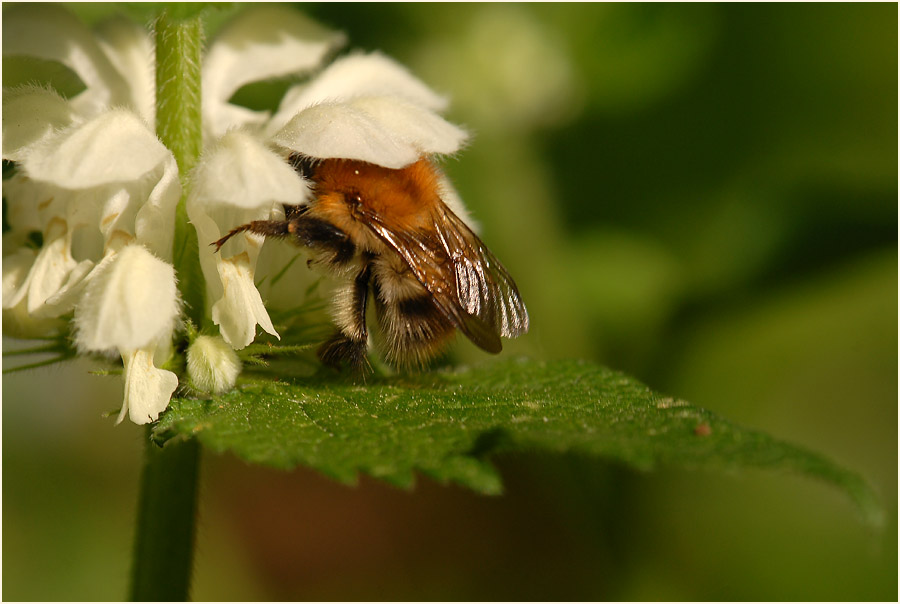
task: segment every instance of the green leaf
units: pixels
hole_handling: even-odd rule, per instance
[[[873,524],[878,522],[882,512],[870,487],[858,476],[820,456],[757,431],[742,428],[686,402],[657,394],[636,380],[609,369],[578,361],[541,362],[510,360],[489,367],[382,379],[367,385],[322,381],[299,383],[270,382],[259,379],[243,382],[233,393],[210,400],[174,399],[152,433],[159,444],[176,435],[194,436],[215,452],[229,451],[247,461],[286,469],[305,464],[341,481],[352,483],[360,471],[404,487],[412,486],[416,470],[441,481],[453,481],[490,495],[501,491],[501,480],[487,459],[492,453],[518,451],[572,452],[614,460],[645,471],[663,465],[731,471],[754,468],[794,472],[823,480],[845,491]]]

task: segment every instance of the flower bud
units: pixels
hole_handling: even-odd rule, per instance
[[[219,394],[229,391],[234,385],[241,370],[241,362],[234,350],[220,336],[198,336],[189,347],[187,351],[187,371],[192,384],[197,390],[214,394]]]

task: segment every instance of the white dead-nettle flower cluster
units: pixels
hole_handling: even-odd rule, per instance
[[[120,421],[126,413],[137,424],[156,420],[179,383],[176,374],[160,368],[169,359],[182,308],[172,256],[177,206],[184,180],[171,153],[154,135],[154,52],[149,32],[119,19],[91,31],[61,7],[22,5],[3,14],[3,53],[56,61],[70,68],[86,84],[83,92],[67,100],[48,88],[34,86],[3,90],[3,158],[17,163],[16,175],[3,183],[10,231],[3,238],[3,306],[5,323],[14,323],[18,336],[40,336],[72,317],[78,351],[122,355],[125,371],[125,396]],[[233,387],[241,366],[234,352],[253,342],[259,328],[277,336],[254,280],[263,239],[247,232],[232,238],[217,255],[209,244],[246,221],[277,218],[284,204],[297,205],[307,202],[312,190],[286,160],[291,155],[362,160],[390,168],[403,168],[423,155],[455,153],[465,141],[467,134],[438,115],[447,102],[394,61],[378,53],[345,55],[323,68],[323,63],[343,42],[343,35],[326,30],[286,7],[268,6],[247,11],[216,35],[203,60],[202,79],[204,154],[188,181],[187,214],[200,239],[200,262],[206,284],[207,311],[220,335],[197,337],[190,347],[186,365],[193,385],[208,392],[222,393]],[[240,87],[258,80],[317,72],[313,78],[288,90],[276,112],[253,111],[227,102]],[[38,250],[28,244],[35,231],[43,236]],[[460,203],[447,184],[452,203]]]

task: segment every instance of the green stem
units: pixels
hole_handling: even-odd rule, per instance
[[[179,279],[179,287],[188,317],[198,326],[204,326],[205,304],[205,286],[200,266],[196,230],[187,222],[186,201],[189,190],[189,174],[199,158],[202,146],[201,99],[201,70],[202,24],[199,17],[183,20],[174,19],[165,11],[158,19],[156,25],[156,113],[157,133],[160,139],[172,152],[178,165],[183,193],[176,210],[176,223],[173,253],[173,260]]]
[[[67,353],[65,354],[61,354],[52,358],[27,364],[9,368],[4,368],[2,372],[4,374],[12,373],[52,365],[62,362],[74,357],[74,353]]]
[[[188,598],[193,556],[200,448],[196,441],[169,441],[164,448],[152,443],[148,425],[144,467],[141,480],[132,572],[131,599],[137,601],[182,601]],[[188,318],[202,326],[205,313],[205,285],[200,267],[196,231],[189,223],[185,206],[189,183],[188,174],[199,158],[202,145],[200,90],[200,58],[202,42],[202,23],[196,15],[188,19],[177,19],[163,11],[156,23],[156,121],[158,138],[175,154],[184,193],[177,207],[173,262],[179,278],[179,286]]]
[[[65,348],[63,347],[58,343],[49,344],[42,346],[24,349],[16,349],[2,352],[2,357],[20,356],[44,353],[59,352],[64,352]]]
[[[194,522],[196,514],[198,466],[200,448],[197,440],[170,441],[162,448],[151,442],[148,425],[145,448],[145,462],[142,474],[130,598],[133,601],[187,601],[189,592],[195,532]]]

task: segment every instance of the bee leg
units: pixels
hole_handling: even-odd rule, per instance
[[[336,331],[334,335],[319,347],[317,354],[321,362],[327,366],[338,369],[345,363],[357,374],[364,374],[372,371],[368,360],[366,343],[356,341],[348,337],[340,331]]]
[[[304,214],[300,214],[289,221],[288,230],[298,244],[325,253],[327,257],[326,262],[336,266],[346,265],[355,257],[357,249],[346,233],[327,221]]]
[[[226,235],[210,245],[216,245],[216,253],[232,237],[239,233],[247,231],[268,237],[285,237],[291,234],[289,228],[290,223],[287,221],[265,220],[258,220],[242,225],[232,230]]]
[[[320,346],[317,352],[319,359],[326,365],[337,368],[346,362],[355,372],[363,374],[371,370],[367,356],[367,347],[368,333],[365,320],[369,286],[371,275],[371,264],[366,265],[339,298],[336,319],[339,328],[332,337]]]

